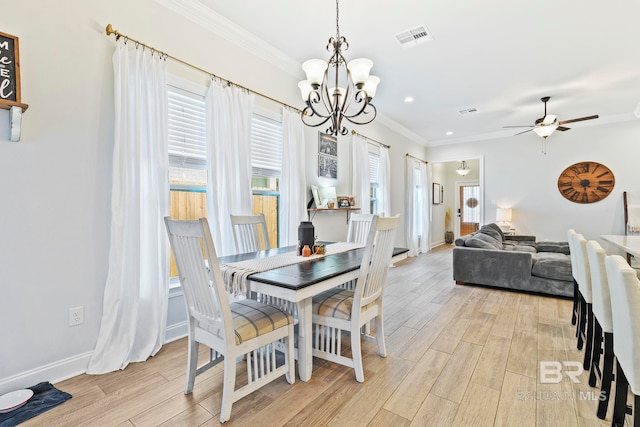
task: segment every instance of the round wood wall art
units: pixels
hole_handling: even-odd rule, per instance
[[[586,161],[573,164],[565,169],[560,175],[558,179],[558,189],[563,197],[572,202],[584,204],[597,202],[607,197],[613,190],[615,183],[615,178],[613,172],[606,166],[597,162]]]

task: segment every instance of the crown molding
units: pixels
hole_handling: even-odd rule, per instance
[[[253,55],[273,65],[279,69],[297,78],[301,77],[301,65],[289,56],[259,38],[196,0],[156,0],[156,2],[228,41],[247,51]]]
[[[392,119],[382,114],[378,113],[376,118],[376,122],[381,124],[401,135],[422,146],[430,146],[429,141],[405,127],[400,124]]]

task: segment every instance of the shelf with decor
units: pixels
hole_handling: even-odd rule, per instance
[[[347,213],[347,224],[349,221],[350,213],[353,211],[357,211],[361,209],[358,207],[336,207],[332,208],[307,208],[309,221],[313,219],[318,212],[338,212],[342,211]]]

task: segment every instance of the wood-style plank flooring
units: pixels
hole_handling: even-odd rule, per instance
[[[357,383],[351,369],[314,358],[313,378],[307,383],[297,380],[293,386],[281,378],[234,404],[230,425],[247,426],[541,426],[608,426],[612,421],[596,419],[598,389],[587,386],[588,372],[579,376],[579,385],[567,380],[557,384],[542,384],[539,380],[539,361],[582,361],[584,354],[576,349],[575,328],[570,323],[572,306],[570,300],[518,293],[475,286],[455,285],[452,279],[451,246],[442,246],[427,254],[411,259],[390,270],[385,296],[385,329],[388,357],[378,357],[375,343],[363,342],[365,383]],[[193,395],[183,395],[186,364],[186,338],[166,345],[155,357],[143,363],[130,364],[125,370],[98,376],[82,375],[59,383],[55,386],[74,395],[68,402],[27,422],[24,426],[218,426],[221,400],[222,370],[218,366],[197,377]],[[206,357],[206,347],[200,356]]]

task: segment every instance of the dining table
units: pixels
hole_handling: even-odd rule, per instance
[[[623,251],[636,257],[640,258],[640,235],[601,235],[600,238],[605,241],[612,244]]]
[[[365,248],[360,247],[342,252],[320,256],[313,256],[296,263],[250,274],[246,277],[249,291],[281,299],[296,304],[298,319],[296,355],[298,362],[298,373],[301,381],[310,381],[313,368],[312,329],[312,297],[324,291],[357,279]],[[244,261],[266,259],[278,255],[292,252],[296,250],[295,245],[263,251],[219,257],[219,264],[223,266]],[[408,248],[394,248],[391,263],[396,263],[406,258],[409,252]]]

